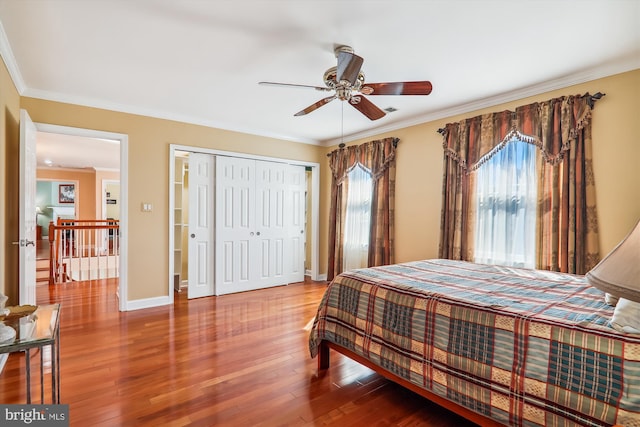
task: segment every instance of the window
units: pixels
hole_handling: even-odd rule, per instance
[[[343,250],[343,261],[344,271],[368,266],[368,253],[370,233],[372,193],[372,177],[371,172],[364,168],[361,164],[357,163],[348,173],[348,184],[345,223],[345,230]]]
[[[537,187],[536,166],[536,146],[514,137],[496,151],[489,153],[490,158],[476,170],[476,224],[474,261],[480,263],[532,268],[535,268],[535,238]]]

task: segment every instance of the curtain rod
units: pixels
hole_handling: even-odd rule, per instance
[[[397,145],[399,141],[399,138],[393,138],[393,144],[394,148],[397,148]],[[346,144],[342,143],[341,142],[338,146],[340,150],[341,149],[345,148]],[[333,152],[337,150],[333,150],[333,151],[327,154],[327,155],[325,156],[330,157]]]
[[[588,101],[587,101],[591,109],[592,108],[593,108],[595,104],[595,100],[596,101],[600,99],[607,94],[599,92],[598,92],[596,93],[588,96]],[[445,128],[440,128],[436,131],[442,135],[443,135],[445,131]]]

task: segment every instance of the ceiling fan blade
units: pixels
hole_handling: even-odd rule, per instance
[[[376,83],[365,83],[361,89],[360,92],[367,95],[429,95],[432,90],[432,84],[428,81],[413,81],[411,82],[398,82]]]
[[[285,83],[271,82],[267,82],[261,81],[263,82],[258,82],[259,85],[272,86],[281,86],[285,87],[302,88],[309,88],[314,89],[320,91],[331,91],[332,89],[325,87],[313,86],[307,85],[293,84]]]
[[[371,120],[376,120],[383,117],[387,114],[375,105],[370,101],[363,96],[362,95],[352,96],[349,102],[352,106],[358,110],[366,116]]]
[[[300,116],[305,115],[315,110],[333,100],[337,98],[337,96],[336,95],[325,98],[324,98],[319,101],[300,111],[293,115],[296,116]]]
[[[363,58],[350,52],[344,51],[339,51],[337,57],[337,65],[336,80],[339,82],[346,80],[353,86],[357,80],[359,74],[363,63]]]

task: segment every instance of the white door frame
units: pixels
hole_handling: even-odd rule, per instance
[[[168,290],[170,303],[174,303],[174,288],[173,279],[175,270],[173,253],[174,245],[174,221],[173,210],[175,199],[174,177],[175,175],[175,157],[176,151],[182,151],[215,155],[220,155],[234,157],[283,163],[311,167],[311,176],[312,180],[311,185],[312,192],[311,209],[311,280],[321,280],[319,269],[319,233],[320,167],[319,163],[286,159],[211,149],[175,144],[170,144],[169,173],[168,186],[169,184],[169,222],[168,226],[169,242],[168,258],[169,262]]]
[[[74,136],[115,140],[119,141],[120,149],[120,219],[119,242],[120,246],[119,267],[119,285],[118,290],[119,308],[120,312],[129,310],[128,291],[128,192],[128,135],[117,133],[96,130],[41,123],[35,123],[37,131],[52,133]]]

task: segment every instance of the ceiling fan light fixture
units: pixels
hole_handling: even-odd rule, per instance
[[[343,101],[347,101],[352,100],[352,93],[351,89],[341,84],[335,88],[336,92],[337,98]]]
[[[326,70],[323,76],[323,80],[326,86],[331,89],[335,89],[335,88],[338,83],[336,80],[337,67],[334,66]]]
[[[374,92],[373,88],[372,88],[368,86],[365,86],[358,90],[364,95],[369,95]]]
[[[343,45],[338,45],[333,49],[337,59],[337,65],[326,70],[323,77],[326,88],[296,84],[269,82],[260,82],[258,84],[291,87],[304,87],[324,91],[335,91],[334,95],[320,100],[293,115],[300,116],[308,114],[335,99],[348,102],[370,120],[377,120],[385,116],[385,111],[390,112],[397,111],[394,107],[389,107],[393,110],[382,110],[369,100],[366,96],[371,95],[426,95],[430,94],[432,87],[429,81],[365,83],[365,76],[361,69],[363,62],[363,58],[356,55],[351,47]]]

